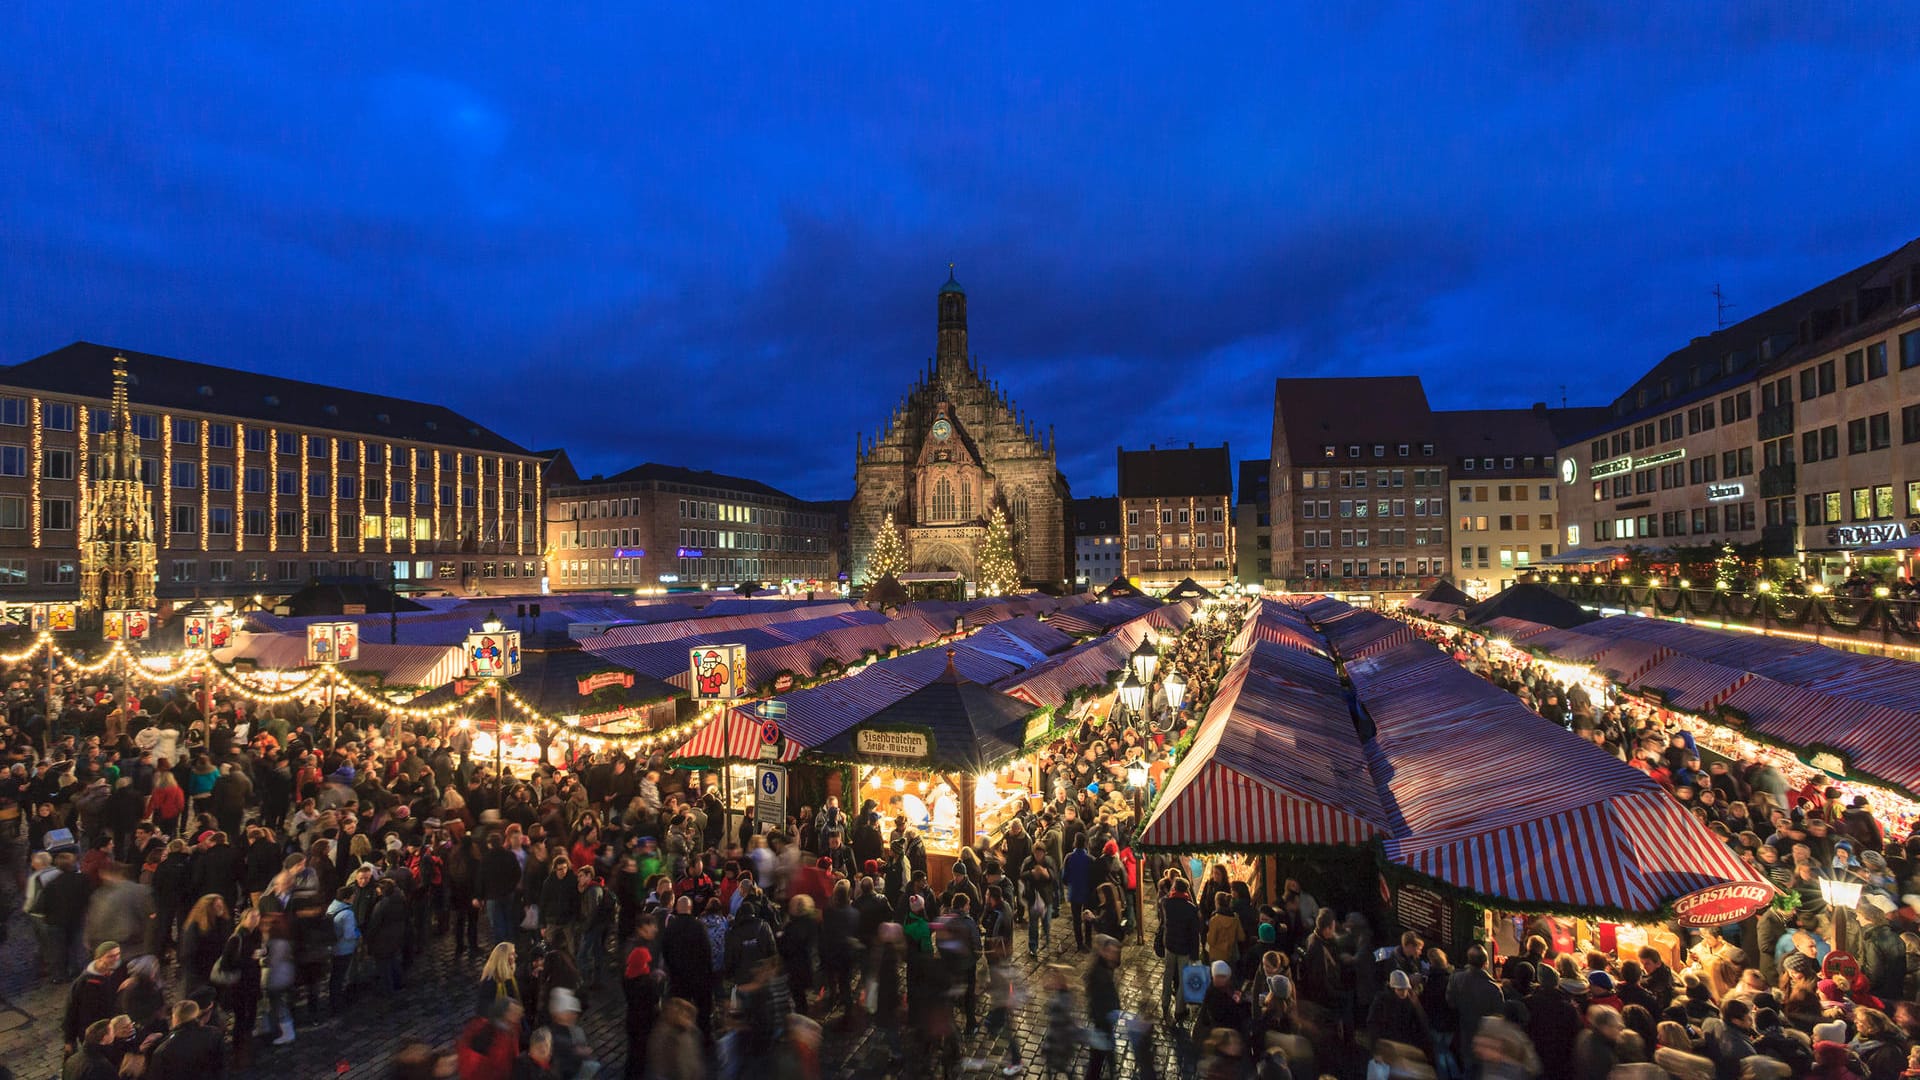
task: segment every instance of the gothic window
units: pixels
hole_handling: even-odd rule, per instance
[[[1028,504],[1024,492],[1018,492],[1013,496],[1010,506],[1010,515],[1012,523],[1016,530],[1024,531],[1028,517]]]
[[[936,481],[932,497],[932,519],[939,521],[953,520],[955,514],[955,498],[951,479],[942,478]]]
[[[974,512],[973,486],[969,477],[962,477],[961,485],[960,517],[970,519]]]

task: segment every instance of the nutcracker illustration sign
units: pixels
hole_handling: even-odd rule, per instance
[[[228,614],[188,615],[184,620],[184,641],[186,649],[197,650],[211,650],[229,647],[232,643],[232,616]]]
[[[35,633],[73,631],[77,624],[77,605],[72,603],[37,603],[30,606],[28,613],[28,625]]]
[[[149,637],[151,628],[151,613],[142,610],[132,609],[116,609],[102,612],[102,626],[103,638],[112,641],[139,641]]]
[[[503,631],[493,632],[484,631],[467,635],[466,643],[469,675],[480,678],[509,678],[521,673],[520,635],[518,631]]]
[[[358,625],[350,622],[311,623],[307,628],[307,660],[313,664],[334,664],[350,662],[358,658]]]
[[[695,698],[699,700],[730,700],[742,695],[747,684],[746,647],[742,644],[697,646],[690,650],[691,683]]]

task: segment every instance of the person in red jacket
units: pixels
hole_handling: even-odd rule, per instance
[[[496,1000],[489,1006],[488,1015],[473,1018],[466,1025],[456,1042],[459,1080],[510,1080],[519,1051],[520,1031],[523,1009],[520,1003],[510,998]]]

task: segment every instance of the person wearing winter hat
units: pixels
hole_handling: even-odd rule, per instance
[[[1195,1043],[1203,1046],[1215,1029],[1226,1028],[1236,1032],[1244,1031],[1252,1011],[1234,984],[1233,965],[1225,960],[1216,960],[1210,966],[1211,981],[1198,1010],[1193,1030]]]
[[[595,1060],[591,1047],[579,1023],[581,1006],[578,998],[573,991],[565,987],[554,987],[548,997],[549,1022],[542,1030],[551,1036],[553,1055],[551,1067],[556,1076],[573,1077],[581,1075],[587,1064]]]

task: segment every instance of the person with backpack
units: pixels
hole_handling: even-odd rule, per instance
[[[327,915],[333,927],[334,939],[330,961],[327,996],[329,1011],[335,1015],[340,1015],[353,961],[361,943],[361,934],[352,901],[354,893],[353,886],[342,886],[328,906]]]
[[[577,967],[586,986],[599,984],[605,972],[609,934],[615,915],[615,905],[611,888],[596,875],[593,865],[579,866],[575,872],[579,887],[580,909],[576,955]]]

